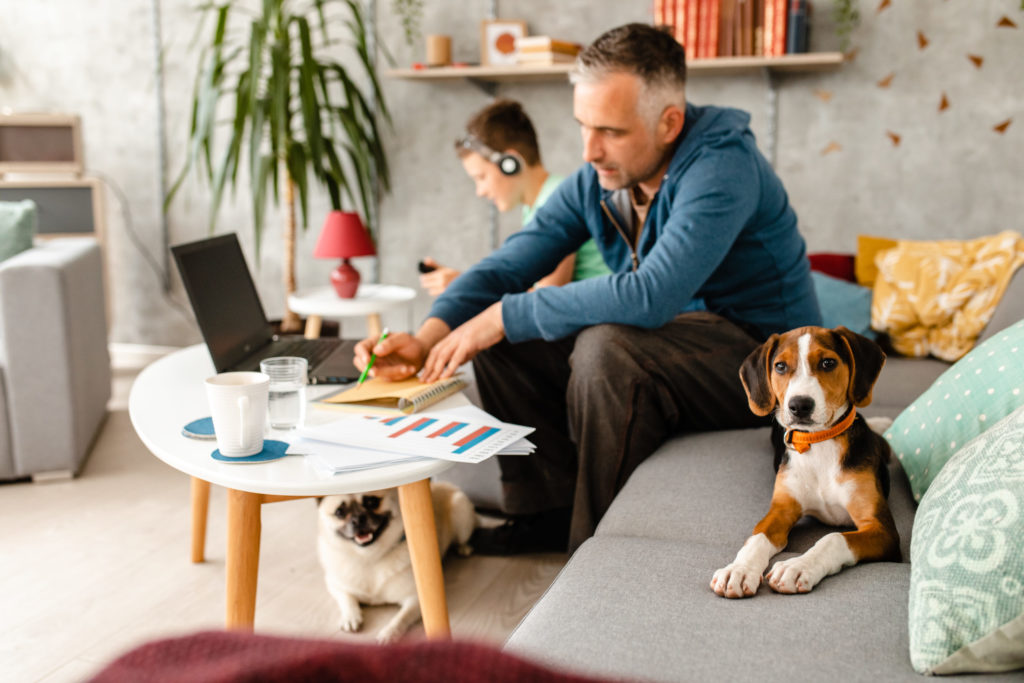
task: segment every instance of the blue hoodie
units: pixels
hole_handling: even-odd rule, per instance
[[[435,302],[429,315],[443,320],[453,329],[500,299],[506,336],[511,343],[540,338],[554,341],[596,324],[616,323],[654,329],[663,326],[681,312],[706,309],[759,332],[763,337],[804,325],[821,325],[821,317],[812,283],[806,249],[782,183],[757,148],[747,114],[736,109],[687,105],[685,126],[665,177],[652,201],[636,247],[631,246],[628,196],[624,189],[613,193],[600,187],[595,169],[587,163],[562,183],[526,228],[510,236],[501,247],[455,280]],[[530,292],[526,290],[592,236],[612,274]]]

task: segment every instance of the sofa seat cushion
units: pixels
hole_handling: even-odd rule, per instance
[[[511,635],[505,647],[515,653],[578,672],[656,681],[920,681],[909,664],[906,605],[910,568],[906,564],[882,563],[861,565],[827,578],[809,594],[793,596],[776,594],[765,586],[751,599],[730,600],[716,596],[708,586],[712,573],[721,563],[717,547],[697,543],[635,538],[594,537],[581,546],[546,593]]]
[[[889,354],[874,389],[872,403],[860,412],[868,416],[882,415],[894,418],[926,391],[939,376],[952,366],[947,362],[931,358],[906,358]]]
[[[551,587],[517,627],[506,643],[506,650],[579,673],[656,681],[865,681],[922,681],[911,667],[908,654],[907,605],[910,569],[908,564],[878,563],[859,565],[827,578],[808,595],[779,595],[764,587],[751,599],[729,600],[716,596],[707,585],[718,564],[717,548],[700,544],[641,538],[593,537],[579,548]],[[985,683],[1019,680],[1019,675],[986,676]]]
[[[761,428],[687,434],[671,439],[635,470],[595,531],[598,536],[632,536],[700,543],[717,549],[718,567],[730,562],[754,527],[768,511],[775,477],[769,428]],[[904,560],[909,560],[909,548],[915,506],[904,473],[894,458],[890,465],[891,485],[889,501],[899,533]],[[822,536],[836,529],[819,523],[811,518],[804,518],[791,533],[787,550],[803,552]]]

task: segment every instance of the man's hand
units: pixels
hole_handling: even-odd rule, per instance
[[[479,352],[501,341],[505,337],[501,311],[501,302],[497,302],[447,335],[432,348],[423,366],[422,381],[429,382],[451,377],[460,365],[472,359]]]
[[[435,296],[441,294],[454,279],[460,275],[460,272],[452,268],[441,265],[431,258],[424,258],[423,263],[434,268],[432,272],[421,275],[419,279],[421,287],[425,289],[430,295]]]
[[[354,363],[358,369],[363,370],[369,362],[371,354],[375,353],[377,357],[369,373],[369,377],[379,377],[393,381],[407,378],[415,374],[422,366],[428,350],[418,338],[403,332],[390,335],[378,345],[376,337],[361,340],[355,347]]]

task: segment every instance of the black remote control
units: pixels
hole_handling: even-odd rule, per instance
[[[428,265],[423,261],[418,262],[418,268],[419,272],[424,274],[432,272],[438,268],[436,266]]]

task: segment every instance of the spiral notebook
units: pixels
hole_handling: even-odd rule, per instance
[[[395,412],[409,414],[419,411],[463,389],[467,384],[459,375],[427,384],[414,377],[398,381],[388,381],[377,378],[367,380],[360,386],[350,388],[322,399],[318,402],[321,406],[349,410]]]

